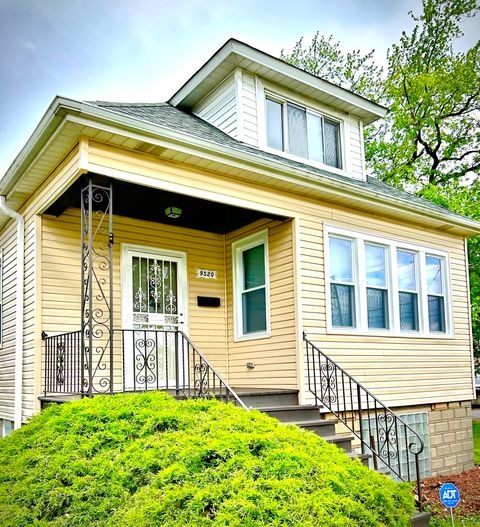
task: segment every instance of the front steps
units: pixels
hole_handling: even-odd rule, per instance
[[[344,449],[351,458],[359,458],[364,465],[368,466],[370,455],[352,452],[352,442],[355,436],[348,434],[336,434],[337,419],[325,419],[320,412],[321,406],[301,406],[298,402],[298,391],[292,390],[247,389],[235,388],[236,393],[249,408],[255,409],[277,419],[284,424],[294,424],[304,429],[312,431],[330,443],[334,444],[338,447]],[[411,519],[411,527],[429,527],[430,513],[416,513]]]
[[[337,419],[324,419],[320,413],[321,406],[300,406],[298,402],[298,390],[243,389],[239,388],[234,390],[247,407],[255,409],[277,419],[283,423],[296,425],[303,429],[312,431],[327,441],[343,449],[352,457],[357,457],[367,466],[369,456],[352,452],[352,442],[355,436],[348,434],[337,434],[336,429]]]

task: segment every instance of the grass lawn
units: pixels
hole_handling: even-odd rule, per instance
[[[473,430],[474,452],[474,461],[476,465],[480,465],[480,421],[473,421]],[[454,514],[455,527],[480,527],[480,515],[471,516],[467,518],[458,516]],[[430,522],[430,527],[451,527],[452,523],[450,517],[446,518],[433,517]]]
[[[480,516],[473,517],[469,518],[462,518],[454,516],[455,527],[480,527]],[[430,527],[452,527],[451,518],[446,519],[433,518],[430,522]]]
[[[473,430],[474,452],[474,461],[476,465],[480,465],[480,421],[473,421]]]

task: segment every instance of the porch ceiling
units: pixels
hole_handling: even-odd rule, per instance
[[[94,184],[105,185],[113,184],[113,214],[122,216],[220,234],[224,234],[263,218],[273,219],[283,221],[285,217],[279,216],[196,198],[180,194],[127,183],[91,174],[94,178]],[[86,177],[76,182],[44,212],[58,217],[70,207],[80,208],[80,191],[86,184]],[[174,219],[166,217],[165,208],[174,206],[182,209],[181,217]]]

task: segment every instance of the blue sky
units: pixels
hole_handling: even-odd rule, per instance
[[[4,173],[28,138],[56,94],[82,100],[98,99],[142,102],[167,100],[229,37],[235,37],[277,57],[282,48],[290,49],[301,36],[312,37],[317,30],[326,35],[332,34],[348,49],[377,50],[377,60],[382,63],[387,47],[397,41],[402,30],[413,27],[408,12],[412,9],[419,11],[420,0],[243,0],[0,0],[0,177]],[[479,20],[469,20],[465,27],[466,41],[472,43],[480,32]]]

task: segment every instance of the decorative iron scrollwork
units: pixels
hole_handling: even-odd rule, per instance
[[[196,397],[205,398],[209,395],[209,368],[207,363],[202,360],[194,366],[194,391]]]
[[[378,447],[381,459],[394,459],[398,457],[398,448],[396,428],[396,418],[392,413],[382,414],[377,417],[378,435],[380,443]]]
[[[113,242],[112,223],[112,188],[94,185],[91,179],[87,186],[81,191],[82,273],[83,292],[82,297],[82,344],[84,369],[82,383],[84,391],[88,396],[94,393],[105,393],[113,391],[113,350],[112,327],[113,317],[112,306],[113,302],[112,279],[112,246]]]
[[[57,346],[56,361],[56,381],[59,386],[63,386],[65,382],[65,342],[59,342]]]
[[[338,400],[337,394],[336,367],[330,362],[321,365],[320,369],[320,373],[321,387],[325,403],[333,404]]]
[[[137,385],[151,385],[157,381],[156,371],[158,359],[158,353],[155,341],[153,338],[139,338],[135,336],[134,346],[135,352],[135,378]]]

